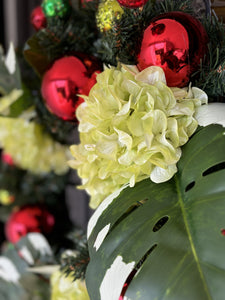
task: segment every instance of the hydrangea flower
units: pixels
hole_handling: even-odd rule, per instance
[[[68,170],[67,161],[71,156],[66,146],[59,143],[53,140],[50,135],[46,133],[41,125],[34,122],[19,118],[0,117],[0,145],[6,153],[10,155],[17,166],[30,171],[35,174],[47,173],[52,171],[57,174],[65,174]]]
[[[165,75],[160,67],[150,67],[139,73],[136,68],[130,68],[126,65],[121,68],[108,68],[97,76],[97,82],[91,90],[88,97],[84,97],[85,101],[77,110],[77,117],[79,121],[80,144],[71,146],[71,152],[75,159],[69,162],[70,166],[78,170],[78,174],[82,180],[82,187],[91,195],[90,206],[95,209],[105,197],[128,182],[132,188],[137,182],[149,177],[153,181],[157,183],[169,180],[177,172],[176,164],[181,156],[181,146],[185,144],[196,129],[198,124],[194,117],[195,108],[207,100],[207,95],[198,88],[169,88],[166,84]]]
[[[74,281],[72,276],[67,276],[59,271],[57,271],[52,274],[51,279],[51,285],[52,291],[51,296],[51,300],[88,300],[90,299],[87,292],[86,286],[84,282],[80,280],[76,280]]]

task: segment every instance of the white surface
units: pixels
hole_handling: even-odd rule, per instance
[[[121,294],[122,289],[125,282],[128,276],[129,276],[135,265],[135,261],[127,264],[123,262],[123,258],[119,255],[114,261],[110,268],[107,270],[103,280],[101,284],[100,289],[101,300],[118,300]]]
[[[209,103],[208,105],[204,105],[199,107],[196,111],[195,117],[198,122],[200,126],[206,126],[210,124],[219,124],[225,127],[225,103]]]
[[[110,224],[107,225],[99,232],[94,244],[94,247],[96,248],[96,252],[99,249],[105,238],[110,228]]]
[[[130,184],[127,184],[125,185],[113,193],[108,196],[99,206],[95,212],[90,219],[88,224],[87,233],[87,238],[89,238],[92,232],[92,231],[96,225],[99,218],[104,211],[112,202],[116,197],[118,197],[122,190],[126,188]]]
[[[0,256],[0,278],[1,278],[7,281],[12,282],[16,284],[17,284],[20,278],[20,275],[15,265],[6,257],[2,256],[1,258]]]
[[[53,256],[52,251],[45,237],[38,233],[29,233],[27,236],[28,239],[34,248],[34,249],[38,250],[41,254],[42,255],[48,255]]]
[[[11,42],[9,47],[5,61],[6,66],[10,74],[13,74],[16,70],[16,59],[13,43]]]

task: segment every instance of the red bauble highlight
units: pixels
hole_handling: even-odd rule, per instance
[[[207,49],[208,36],[202,24],[195,18],[185,13],[179,12],[172,12],[163,14],[153,19],[151,23],[144,33],[141,49],[138,59],[138,68],[141,70],[154,65],[162,67],[165,73],[168,86],[172,87],[176,86],[179,87],[183,87],[187,85],[190,79],[191,74],[198,68],[201,60],[206,53]]]
[[[66,121],[70,121],[75,120],[75,113],[76,109],[84,100],[77,95],[88,95],[91,88],[96,82],[96,76],[92,71],[92,75],[88,70],[88,64],[92,64],[92,61],[87,59],[83,62],[76,57],[72,56],[67,56],[69,57],[64,57],[55,61],[52,67],[45,74],[43,78],[41,90],[44,101],[45,99],[46,106],[52,113]]]
[[[46,18],[41,6],[37,6],[39,7],[34,8],[31,14],[30,21],[36,31],[38,31],[44,28],[45,28],[47,23]]]
[[[8,240],[12,243],[16,243],[24,236],[31,232],[39,232],[45,234],[47,234],[51,232],[54,226],[55,222],[54,216],[50,213],[44,208],[37,205],[27,205],[12,213],[5,225],[5,233]]]
[[[120,5],[128,8],[136,8],[141,7],[146,4],[148,0],[117,0]]]

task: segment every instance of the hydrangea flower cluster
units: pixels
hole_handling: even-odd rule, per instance
[[[80,144],[71,146],[71,153],[75,159],[69,162],[70,166],[78,170],[78,174],[82,180],[82,187],[91,195],[90,206],[95,209],[105,197],[128,182],[132,188],[137,182],[149,177],[154,182],[159,183],[170,179],[177,172],[176,164],[181,156],[181,146],[185,144],[196,129],[198,124],[194,117],[195,108],[208,100],[206,94],[198,88],[169,88],[166,84],[165,76],[161,68],[153,66],[139,72],[133,67],[123,66],[119,68],[108,68],[97,76],[97,82],[91,90],[88,97],[84,97],[85,101],[77,110],[77,117],[79,121]]]
[[[16,165],[22,168],[30,171],[35,174],[47,173],[52,171],[58,175],[65,174],[68,170],[67,161],[71,156],[66,146],[54,141],[51,136],[46,133],[41,125],[34,122],[19,118],[0,117],[0,145],[6,153],[10,154],[15,164]]]

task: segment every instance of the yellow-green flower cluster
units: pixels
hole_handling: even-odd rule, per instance
[[[16,165],[33,173],[47,173],[53,171],[57,174],[62,174],[68,171],[67,159],[70,158],[67,147],[56,142],[47,134],[39,124],[20,118],[16,118],[0,117],[0,147],[4,149],[4,151],[10,155]]]
[[[51,290],[52,288],[51,296],[51,300],[88,300],[90,299],[87,292],[86,286],[84,282],[80,280],[73,281],[73,280],[72,276],[67,276],[67,277],[59,271],[52,273],[51,280]]]
[[[113,68],[107,69],[97,76],[97,82],[91,90],[84,103],[80,105],[77,111],[77,117],[79,121],[80,144],[71,146],[71,152],[75,159],[69,162],[70,166],[78,170],[78,174],[82,179],[82,186],[91,196],[90,206],[95,209],[105,197],[128,182],[132,186],[137,182],[149,177],[153,182],[162,182],[171,178],[176,172],[176,164],[181,155],[180,146],[186,143],[197,127],[197,122],[193,117],[196,106],[200,106],[202,101],[196,98],[194,94],[198,94],[206,100],[206,94],[197,88],[181,89],[167,87],[162,69],[158,67],[150,67],[141,72],[131,71],[125,66],[120,69]]]

